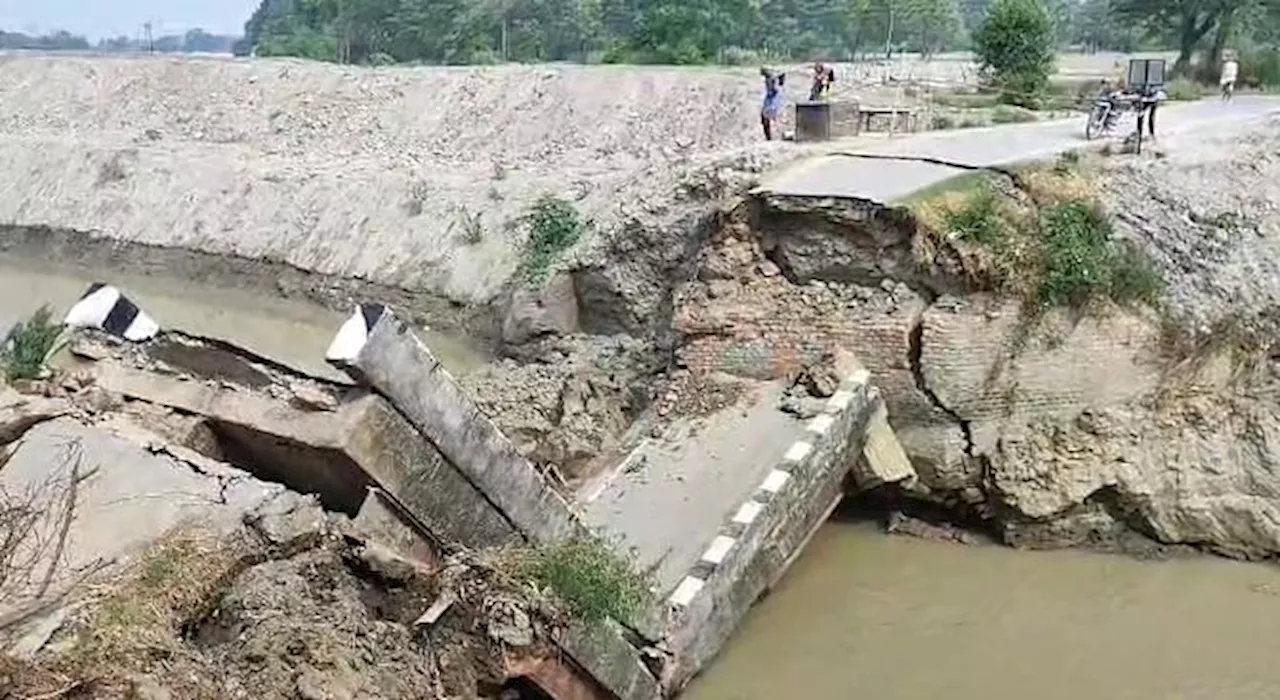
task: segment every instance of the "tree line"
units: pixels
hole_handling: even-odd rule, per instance
[[[130,51],[152,51],[168,53],[231,53],[239,37],[213,34],[201,29],[194,29],[182,34],[172,34],[156,37],[152,41],[124,36],[101,39],[91,43],[86,37],[63,31],[56,31],[39,35],[30,35],[25,33],[0,31],[0,50],[81,51],[123,52]]]
[[[417,62],[461,64],[513,61],[560,61],[658,63],[747,63],[765,59],[853,59],[861,56],[908,51],[930,54],[970,47],[972,34],[986,14],[991,0],[262,0],[248,22],[239,53],[286,55],[359,63]],[[1096,16],[1108,8],[1110,0],[1046,0],[1057,19],[1061,43],[1121,49],[1132,37],[1096,31]]]

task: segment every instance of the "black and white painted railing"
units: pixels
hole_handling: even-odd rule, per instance
[[[68,311],[63,322],[69,328],[93,328],[130,341],[139,342],[153,339],[160,331],[160,327],[154,319],[114,286],[95,281]]]
[[[859,366],[850,370],[842,379],[840,387],[828,400],[823,412],[811,419],[805,426],[805,436],[791,445],[780,461],[764,478],[752,495],[747,498],[709,544],[698,561],[669,596],[668,601],[678,609],[688,608],[718,569],[746,537],[747,533],[767,515],[768,509],[778,503],[800,470],[820,468],[814,462],[819,443],[828,439],[834,427],[857,397],[865,393],[869,377],[868,371]]]

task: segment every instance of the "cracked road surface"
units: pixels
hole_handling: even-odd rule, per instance
[[[1080,148],[1089,143],[1083,138],[1084,115],[1068,120],[924,134],[889,140],[850,149],[857,153],[927,157],[983,167],[1051,157],[1063,151]],[[780,195],[859,198],[886,203],[965,172],[956,168],[920,162],[872,160],[833,154],[802,160],[766,177],[757,191]],[[1212,100],[1161,106],[1157,118],[1157,132],[1163,144],[1175,144],[1180,134],[1262,119],[1280,112],[1280,97],[1247,95],[1228,103]],[[1131,127],[1132,121],[1123,121],[1117,131],[1124,133]]]

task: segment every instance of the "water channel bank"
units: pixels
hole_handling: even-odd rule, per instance
[[[1280,571],[1271,565],[1239,563],[1208,557],[1145,562],[1121,556],[1072,551],[1032,552],[987,545],[965,546],[883,534],[877,526],[835,518],[821,530],[777,588],[754,608],[711,668],[689,687],[686,700],[759,700],[784,697],[976,700],[1030,698],[1049,700],[1091,698],[1214,700],[1273,698],[1280,681],[1273,619],[1280,608]]]

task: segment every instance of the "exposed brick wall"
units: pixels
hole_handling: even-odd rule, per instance
[[[819,283],[798,286],[785,279],[742,231],[710,248],[697,280],[681,291],[674,326],[685,337],[676,358],[695,375],[720,372],[760,379],[785,378],[840,347],[852,351],[868,369],[890,403],[890,414],[900,418],[936,418],[936,409],[916,388],[909,361],[910,333],[924,309],[924,303],[902,285],[890,291]]]

